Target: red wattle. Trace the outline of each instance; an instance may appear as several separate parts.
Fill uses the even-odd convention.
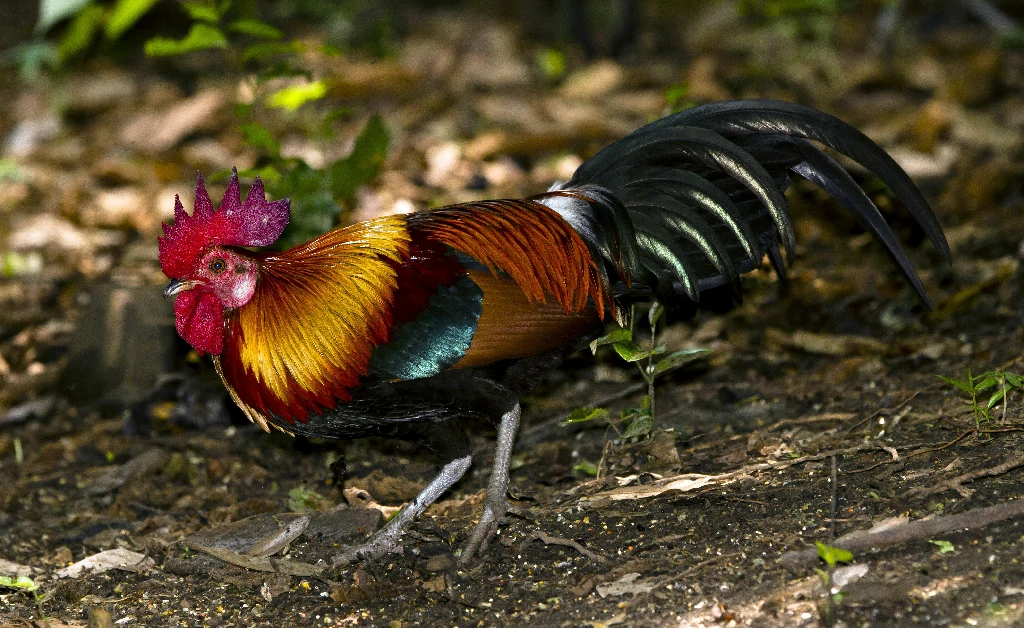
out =
[[[197,288],[180,293],[176,298],[174,305],[177,331],[196,351],[218,355],[222,353],[224,340],[223,317],[223,306],[214,294],[202,288]]]

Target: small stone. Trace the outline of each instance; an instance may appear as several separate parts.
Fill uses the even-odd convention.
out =
[[[108,611],[100,607],[93,607],[88,612],[88,628],[113,628],[114,624],[112,614]]]
[[[56,564],[63,566],[67,565],[73,561],[73,555],[69,547],[63,546],[58,548],[54,554],[52,561]]]
[[[620,65],[610,60],[601,60],[574,73],[567,78],[560,91],[562,96],[571,99],[589,100],[601,97],[619,89],[625,80],[625,71]]]
[[[449,569],[455,565],[454,557],[450,554],[446,553],[442,553],[430,557],[424,565],[424,570],[431,573],[442,571]]]

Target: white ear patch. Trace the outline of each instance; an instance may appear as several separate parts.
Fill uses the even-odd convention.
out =
[[[238,275],[232,286],[230,303],[224,303],[229,307],[239,307],[246,304],[252,297],[255,291],[256,283],[256,278],[255,273],[250,272],[242,275]]]

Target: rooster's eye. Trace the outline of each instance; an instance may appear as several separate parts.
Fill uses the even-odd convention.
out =
[[[209,268],[213,273],[218,273],[222,272],[225,268],[225,263],[223,259],[218,258],[210,263]]]

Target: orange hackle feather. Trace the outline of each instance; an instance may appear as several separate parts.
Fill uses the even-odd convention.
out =
[[[368,221],[334,231],[282,253],[268,255],[259,260],[260,278],[252,300],[230,314],[224,351],[219,361],[222,376],[241,407],[259,424],[266,423],[251,416],[252,412],[264,417],[271,413],[289,421],[305,421],[310,413],[319,413],[351,399],[351,391],[366,373],[373,348],[388,341],[391,330],[394,295],[397,284],[396,268],[408,254],[411,239],[404,218],[392,216]]]
[[[539,203],[528,200],[502,200],[461,204],[439,209],[422,214],[422,227],[430,237],[474,258],[493,273],[504,272],[519,286],[528,301],[533,304],[543,304],[551,297],[569,314],[582,312],[592,298],[599,316],[603,317],[606,302],[610,302],[610,287],[601,284],[600,273],[585,242],[557,213]]]

